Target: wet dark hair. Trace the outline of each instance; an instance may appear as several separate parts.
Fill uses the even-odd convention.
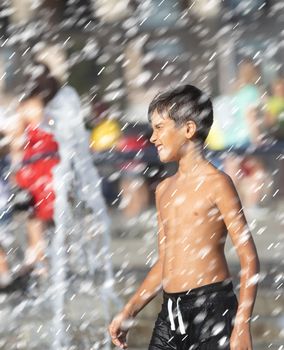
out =
[[[25,87],[25,91],[26,95],[25,100],[32,97],[40,97],[43,101],[45,105],[54,97],[60,88],[60,83],[54,76],[53,77],[49,68],[46,64],[40,62],[34,61],[29,68],[30,72],[26,76],[26,80],[27,82]]]
[[[156,95],[150,104],[148,110],[148,119],[150,123],[152,115],[155,110],[162,115],[167,115],[170,119],[174,120],[176,126],[179,127],[192,120],[196,125],[197,129],[196,138],[203,143],[206,139],[213,123],[213,110],[212,103],[209,97],[199,89],[192,85],[182,85],[170,91]]]

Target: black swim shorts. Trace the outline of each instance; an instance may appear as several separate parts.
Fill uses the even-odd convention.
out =
[[[213,350],[230,350],[229,342],[238,306],[238,301],[233,289],[231,280],[226,281],[213,283],[179,293],[168,293],[163,290],[163,301],[162,308],[156,320],[148,350]]]

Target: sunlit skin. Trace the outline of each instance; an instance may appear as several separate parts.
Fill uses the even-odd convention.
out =
[[[239,304],[234,327],[230,341],[230,350],[252,349],[250,329],[250,318],[252,314],[257,288],[257,283],[250,283],[259,271],[259,262],[254,242],[248,228],[237,193],[231,180],[227,175],[217,169],[205,159],[202,153],[202,145],[196,141],[196,125],[192,120],[180,127],[176,126],[174,121],[167,116],[154,111],[151,120],[153,131],[150,141],[157,147],[159,157],[162,162],[176,161],[178,165],[177,173],[161,182],[156,190],[156,203],[159,229],[158,234],[159,257],[143,282],[124,308],[113,320],[108,328],[114,344],[122,348],[127,348],[126,337],[130,324],[126,321],[131,319],[163,289],[167,292],[180,292],[212,283],[231,278],[224,252],[224,246],[228,230],[230,237],[240,259],[241,269]]]

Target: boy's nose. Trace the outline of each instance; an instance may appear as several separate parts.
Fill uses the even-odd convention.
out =
[[[155,132],[153,132],[150,138],[150,142],[153,143],[155,143],[156,139],[156,137],[154,133]]]

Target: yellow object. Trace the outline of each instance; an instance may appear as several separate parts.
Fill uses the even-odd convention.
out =
[[[275,122],[278,122],[278,118],[280,114],[284,112],[284,98],[276,96],[272,97],[271,97],[268,99],[266,108],[267,110],[273,118]]]
[[[93,150],[98,151],[98,152],[107,150],[111,148],[116,145],[122,134],[119,123],[115,120],[104,120],[93,129],[91,135],[91,143],[90,145]]]
[[[225,143],[224,134],[221,128],[215,119],[205,143],[208,145],[209,149],[216,150],[221,150],[225,148]]]

